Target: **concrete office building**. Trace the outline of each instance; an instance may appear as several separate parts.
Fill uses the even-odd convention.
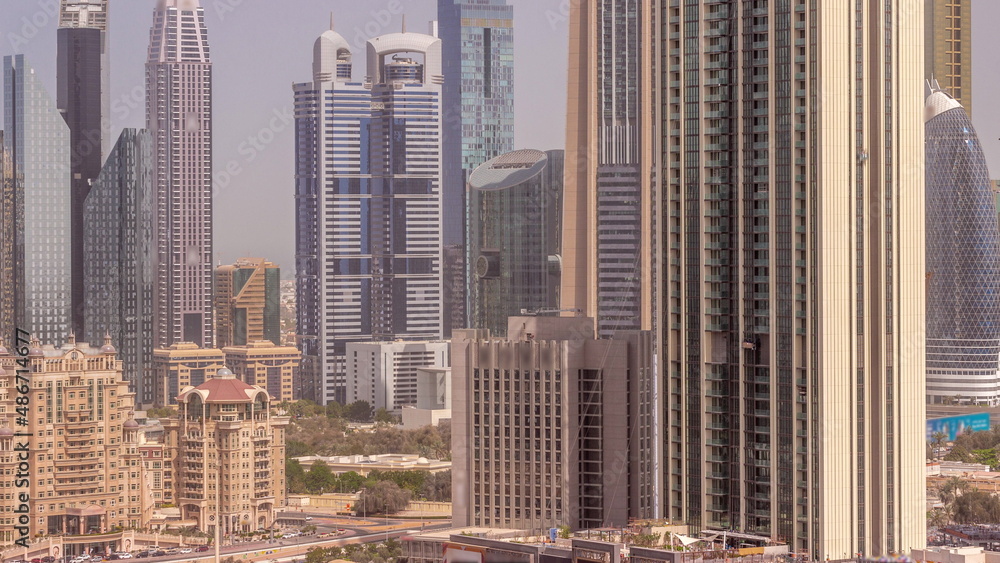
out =
[[[616,330],[650,330],[652,326],[652,258],[651,171],[653,164],[652,75],[651,4],[637,0],[583,0],[573,3],[570,10],[570,35],[563,241],[562,308],[578,310],[596,319],[599,334],[606,337]]]
[[[217,345],[221,348],[234,345],[239,346],[263,340],[269,341],[274,345],[280,345],[280,270],[278,266],[259,258],[241,258],[234,265],[217,266],[215,288]]]
[[[937,80],[941,89],[956,99],[970,116],[972,115],[972,0],[924,0],[925,7],[924,48],[925,80]]]
[[[110,63],[108,37],[109,0],[60,0],[59,25],[57,32],[57,107],[68,125],[70,134],[72,187],[71,191],[72,327],[79,334],[84,334],[85,303],[84,270],[86,261],[84,240],[85,204],[93,182],[97,179],[108,151],[111,138],[110,91]]]
[[[155,292],[156,330],[153,341],[157,347],[166,347],[178,342],[190,342],[207,347],[214,346],[212,309],[213,257],[212,158],[212,66],[204,11],[199,0],[159,0],[153,16],[146,68],[146,127],[154,138],[156,197],[157,267]]]
[[[160,407],[176,404],[175,399],[184,387],[200,385],[225,365],[225,356],[221,350],[210,348],[201,348],[192,343],[181,342],[164,349],[153,350],[152,371],[152,378],[154,386],[153,405]]]
[[[367,43],[367,74],[363,81],[353,82],[350,46],[342,36],[331,30],[324,32],[314,46],[314,82],[295,84],[296,124],[296,173],[298,333],[307,379],[315,381],[317,402],[346,401],[346,347],[349,342],[437,339],[441,337],[441,211],[440,176],[441,46],[437,38],[417,33],[396,33],[374,38]]]
[[[66,242],[71,240],[71,197],[69,188],[71,180],[70,134],[66,123],[38,77],[22,55],[4,56],[4,122],[6,129],[3,139],[10,166],[5,175],[14,181],[14,259],[3,266],[14,268],[14,324],[45,342],[59,342],[71,332],[71,264],[70,245]],[[13,333],[8,333],[4,338],[13,339]]]
[[[490,159],[514,149],[514,119],[513,72],[514,50],[513,7],[505,0],[438,0],[438,27],[442,48],[443,77],[442,106],[454,113],[442,124],[442,197],[444,202],[442,237],[446,256],[455,258],[455,269],[447,268],[445,274],[444,305],[449,314],[444,317],[444,336],[448,337],[452,328],[469,328],[466,308],[468,301],[465,295],[468,276],[465,266],[468,247],[466,237],[468,207],[466,186],[469,174],[478,166]]]
[[[455,525],[543,530],[563,524],[575,529],[626,526],[632,518],[653,518],[655,507],[654,415],[655,411],[651,332],[623,331],[611,339],[597,339],[593,318],[511,317],[505,339],[493,338],[488,331],[456,331],[452,343],[453,521]]]
[[[231,346],[222,348],[225,364],[242,382],[264,388],[274,401],[288,401],[297,400],[301,394],[297,386],[301,354],[298,349],[292,346],[275,346],[269,341],[257,341],[241,346]]]
[[[443,422],[451,420],[451,369],[442,367],[430,367],[416,369],[416,403],[411,406],[404,406],[401,414],[402,428],[407,430],[416,429],[431,425],[438,426]]]
[[[95,182],[91,186],[84,207],[84,327],[83,336],[93,342],[107,334],[118,344],[118,357],[123,361],[124,373],[139,406],[153,404],[154,387],[151,369],[154,327],[153,290],[155,283],[156,236],[154,216],[153,147],[151,134],[143,130],[124,129]]]
[[[813,560],[832,560],[907,552],[925,545],[925,366],[924,343],[925,313],[923,87],[923,2],[890,5],[878,0],[801,0],[707,4],[656,0],[654,10],[657,124],[659,128],[657,215],[657,356],[663,375],[664,516],[703,529],[731,529],[784,541]],[[577,12],[574,27],[587,21]]]
[[[109,338],[99,349],[71,338],[62,347],[42,346],[37,339],[32,339],[26,359],[31,383],[30,401],[32,413],[23,425],[18,424],[16,372],[18,358],[0,346],[0,471],[12,477],[0,482],[0,540],[9,545],[16,539],[15,522],[16,495],[24,491],[30,495],[30,535],[78,535],[109,532],[116,528],[145,528],[152,515],[153,504],[146,483],[147,476],[141,465],[136,422],[131,418],[134,397],[123,377],[122,365]],[[31,475],[26,487],[18,487],[12,476],[17,473],[18,462],[15,446],[27,442],[30,453]],[[95,542],[93,538],[80,539],[64,538],[66,553],[80,553],[84,544]]]
[[[502,334],[506,330],[508,317],[518,315],[525,311],[558,310],[561,269],[561,241],[563,186],[563,150],[543,152],[527,149],[503,154],[484,163],[475,169],[469,177],[469,251],[472,267],[469,289],[470,328],[489,330],[493,334]]]
[[[942,403],[958,398],[962,401],[995,406],[1000,404],[1000,232],[994,198],[985,156],[971,120],[957,100],[934,84],[935,89],[927,99],[925,117],[926,223],[927,355],[927,400],[932,403]]]
[[[347,374],[347,388],[346,405],[358,401],[366,401],[375,409],[384,408],[399,415],[404,406],[418,404],[418,372],[421,368],[438,367],[449,367],[449,343],[445,341],[397,341],[390,342],[348,343],[346,356]]]
[[[194,520],[199,530],[213,533],[220,522],[222,535],[248,531],[274,526],[277,507],[285,505],[285,434],[290,418],[271,415],[270,408],[272,399],[264,389],[241,382],[228,369],[222,368],[198,386],[185,388],[177,397],[178,415],[161,421],[164,427],[164,453],[171,470],[163,485],[173,491],[173,502],[180,508],[182,520]]]

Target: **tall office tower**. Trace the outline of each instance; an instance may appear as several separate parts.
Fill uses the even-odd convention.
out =
[[[216,270],[216,330],[218,347],[241,345],[268,339],[274,345],[280,345],[280,270],[278,266],[261,258],[241,258],[235,264],[219,266]]]
[[[441,70],[440,41],[431,36],[403,32],[378,37],[368,42],[368,75],[363,82],[352,82],[350,45],[333,30],[324,32],[314,46],[314,82],[294,85],[296,112],[296,164],[298,328],[306,378],[318,381],[318,402],[345,401],[345,355],[347,342],[404,339],[427,340],[441,338],[440,139],[440,96]],[[419,61],[406,55],[423,56]]]
[[[72,200],[71,204],[72,254],[72,326],[76,332],[82,334],[85,329],[85,304],[84,291],[85,246],[84,241],[85,203],[93,182],[100,173],[110,140],[110,64],[108,40],[108,0],[60,0],[60,16],[57,34],[57,106],[69,127],[71,148]]]
[[[153,144],[151,135],[146,130],[124,129],[86,200],[84,212],[84,337],[95,342],[106,334],[119,344],[119,356],[124,366],[124,375],[139,405],[151,404],[153,400],[153,383],[151,378],[154,320],[153,299],[156,247],[154,216]]]
[[[372,342],[366,343],[354,342],[347,344],[347,405],[356,401],[366,401],[375,409],[383,408],[400,415],[404,406],[413,406],[417,404],[417,371],[422,368],[449,367],[449,341],[407,341],[403,342]]]
[[[71,299],[70,212],[70,136],[68,128],[52,99],[22,55],[4,56],[4,123],[7,128],[3,140],[12,165],[7,175],[15,181],[14,220],[15,224],[14,251],[14,273],[14,324],[46,342],[62,341],[70,332]],[[14,334],[2,336],[12,341]]]
[[[925,33],[924,37],[925,63],[925,80],[937,80],[943,90],[956,99],[971,117],[972,109],[972,0],[925,0]]]
[[[520,315],[523,310],[535,314],[559,309],[563,180],[563,150],[543,151],[526,149],[504,154],[484,163],[475,169],[469,177],[469,254],[474,268],[469,289],[470,328],[485,329],[496,335],[505,334],[508,317]]]
[[[664,374],[665,516],[705,529],[732,529],[780,539],[816,560],[905,552],[925,543],[924,422],[924,223],[922,3],[892,4],[878,0],[792,0],[728,3],[656,1],[658,122],[660,130],[658,214],[658,358]]]
[[[446,273],[444,302],[447,313],[444,319],[446,338],[453,328],[469,328],[466,307],[467,300],[462,291],[468,287],[466,225],[468,215],[466,185],[469,174],[478,166],[490,159],[514,150],[513,43],[513,7],[505,0],[438,0],[438,27],[441,40],[444,81],[442,92],[442,106],[455,113],[446,116],[442,126],[442,157],[443,243],[448,258],[453,257],[458,264]]]
[[[198,0],[159,0],[154,16],[146,67],[147,128],[153,135],[156,160],[156,191],[157,269],[155,293],[156,329],[154,340],[157,346],[164,347],[180,341],[192,342],[201,346],[213,346],[212,293],[213,272],[212,263],[213,236],[212,219],[212,74],[204,11]]]
[[[30,479],[5,479],[0,485],[0,509],[9,517],[15,517],[18,494],[27,493],[32,500],[28,514],[30,535],[63,535],[64,541],[61,546],[65,553],[83,553],[94,545],[94,533],[109,533],[116,529],[146,527],[152,517],[153,504],[144,471],[137,469],[140,462],[136,421],[131,419],[134,397],[122,375],[122,364],[109,338],[99,347],[76,341],[71,337],[61,348],[41,344],[33,337],[26,358],[31,384],[31,414],[25,421],[18,413],[20,394],[16,393],[20,357],[0,346],[0,387],[6,391],[0,396],[0,471],[14,476],[25,459],[19,445],[27,445]],[[11,518],[0,532],[0,540],[10,545],[18,536]]]
[[[1000,402],[1000,240],[994,196],[985,157],[971,120],[958,101],[934,84],[935,90],[926,100],[926,266],[927,310],[926,357],[928,402],[939,403],[957,397],[972,403],[996,405]]]
[[[631,519],[655,517],[655,464],[653,450],[655,400],[651,331],[622,331],[610,339],[596,339],[593,318],[511,317],[505,339],[494,338],[485,330],[457,330],[452,340],[453,524],[497,528],[535,529],[566,525],[576,530],[626,525]]]
[[[652,137],[649,17],[649,4],[638,0],[583,0],[570,4],[570,47],[565,185],[565,221],[563,227],[563,250],[564,270],[561,295],[563,309],[577,309],[597,320],[598,333],[605,336],[616,330],[649,330],[652,325],[652,228],[650,208],[651,197]]]
[[[164,487],[172,491],[173,501],[180,507],[182,520],[194,521],[197,528],[212,533],[219,524],[224,535],[271,527],[275,522],[276,508],[285,505],[285,432],[290,418],[271,415],[270,408],[273,400],[264,389],[238,381],[230,370],[223,368],[202,384],[184,389],[177,398],[178,416],[163,420],[166,462],[172,470],[169,478],[165,476]]]
[[[16,328],[15,318],[17,266],[15,247],[16,228],[15,216],[16,189],[22,182],[14,176],[15,171],[10,153],[6,148],[4,142],[4,133],[0,130],[0,339],[8,340],[13,347]]]

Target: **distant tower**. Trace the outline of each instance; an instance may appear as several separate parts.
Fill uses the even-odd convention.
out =
[[[490,159],[513,150],[514,146],[514,50],[513,7],[505,0],[438,0],[438,28],[442,46],[442,60],[444,79],[442,102],[451,117],[442,123],[442,156],[443,244],[445,248],[444,301],[447,314],[443,320],[445,336],[449,336],[452,328],[466,328],[472,311],[466,311],[464,294],[471,260],[465,239],[468,210],[466,183],[473,169]]]
[[[3,139],[10,166],[6,176],[14,183],[14,260],[1,266],[14,268],[14,320],[16,327],[30,331],[38,339],[48,342],[62,341],[70,333],[71,299],[71,254],[67,241],[71,241],[70,210],[70,131],[54,102],[22,55],[4,57],[4,122],[7,127]],[[13,339],[14,334],[5,334],[4,339]]]
[[[72,270],[72,327],[79,335],[84,331],[84,206],[93,182],[99,174],[108,149],[110,133],[109,87],[110,65],[108,42],[108,0],[61,0],[59,26],[57,33],[57,106],[69,127],[72,156],[71,164],[72,184],[71,222]]]
[[[198,0],[159,0],[154,15],[146,68],[147,128],[153,134],[156,165],[157,284],[155,293],[156,327],[155,342],[158,347],[166,347],[175,342],[185,341],[204,346],[213,346],[212,317],[212,231],[212,73],[204,11]]]
[[[241,258],[235,264],[219,266],[216,270],[216,309],[217,347],[240,346],[265,340],[276,346],[281,345],[280,330],[280,270],[278,266],[261,258]]]
[[[942,90],[956,99],[971,117],[972,110],[972,0],[924,0],[925,6],[924,48],[925,52],[925,79],[936,80]]]
[[[933,83],[934,90],[926,102],[926,183],[927,393],[929,402],[940,403],[960,395],[969,402],[993,405],[1000,404],[1000,252],[1000,241],[994,197],[984,154],[971,121],[959,102]]]

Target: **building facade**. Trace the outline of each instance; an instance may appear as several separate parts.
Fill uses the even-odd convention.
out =
[[[0,471],[11,477],[2,483],[3,494],[0,501],[0,521],[4,524],[0,537],[7,544],[13,543],[17,494],[28,493],[30,500],[30,533],[76,535],[108,532],[116,528],[141,528],[147,525],[152,515],[152,503],[138,446],[137,423],[131,419],[134,395],[130,392],[114,347],[108,338],[99,349],[71,339],[59,348],[32,340],[26,360],[30,383],[29,402],[32,412],[24,425],[18,424],[18,385],[15,381],[18,358],[0,347]],[[28,445],[31,471],[25,487],[18,487],[13,476],[18,472],[17,445],[23,443]]]
[[[924,34],[925,80],[936,80],[944,91],[956,99],[971,117],[972,110],[972,0],[925,0],[925,30]]]
[[[662,1],[655,2],[657,147],[657,356],[663,375],[664,516],[703,529],[732,529],[782,540],[814,560],[877,556],[923,547],[925,539],[924,428],[924,283],[923,50],[923,3],[891,4],[878,0],[715,3]]]
[[[9,339],[15,338],[16,298],[18,291],[17,281],[19,260],[23,262],[23,258],[15,254],[17,230],[15,220],[17,216],[15,208],[17,191],[22,184],[20,178],[15,176],[16,171],[11,158],[11,152],[6,149],[3,131],[0,131],[0,338]]]
[[[164,349],[154,349],[151,368],[154,393],[152,404],[159,407],[176,404],[175,400],[181,390],[187,387],[200,385],[225,365],[225,356],[221,350],[210,348],[201,348],[192,343],[181,342]]]
[[[213,274],[212,261],[213,238],[212,205],[212,71],[204,11],[198,0],[161,0],[154,12],[146,69],[146,127],[153,136],[155,159],[157,262],[155,295],[156,327],[154,342],[157,347],[166,347],[178,342],[192,342],[200,346],[213,346],[212,291]]]
[[[126,379],[138,405],[153,404],[154,388],[151,369],[154,327],[153,295],[156,251],[155,243],[153,163],[153,145],[151,135],[145,130],[124,129],[95,182],[90,186],[84,207],[84,325],[83,336],[93,342],[107,334],[119,345],[118,357],[122,360]]]
[[[97,179],[108,151],[110,139],[110,63],[108,37],[109,0],[60,0],[59,27],[57,31],[57,107],[68,125],[70,134],[72,184],[71,219],[72,300],[73,328],[79,335],[84,333],[85,304],[84,289],[85,247],[84,240],[85,206],[92,182]]]
[[[366,401],[375,409],[383,408],[399,415],[404,407],[416,405],[418,401],[418,374],[420,368],[449,367],[449,343],[445,341],[397,341],[389,342],[348,343],[346,356],[347,378],[346,405],[358,401]]]
[[[221,348],[228,346],[240,346],[265,339],[275,345],[281,345],[280,324],[280,270],[278,266],[259,258],[241,258],[234,265],[217,266],[215,288],[217,345]]]
[[[985,157],[971,120],[957,100],[942,90],[936,90],[927,98],[925,131],[926,157],[926,262],[927,306],[926,361],[928,402],[937,403],[953,400],[992,405],[1000,404],[1000,240],[994,196]]]
[[[469,328],[464,290],[467,286],[467,270],[461,266],[466,263],[467,195],[466,185],[469,174],[478,166],[490,159],[514,150],[513,41],[513,7],[505,0],[472,1],[462,0],[438,0],[438,28],[442,46],[443,77],[442,106],[452,112],[442,123],[442,199],[450,204],[443,208],[442,240],[448,256],[452,251],[458,267],[446,269],[444,299],[446,310],[444,336],[448,337],[452,328]]]
[[[346,400],[346,343],[402,339],[424,340],[441,338],[440,127],[441,42],[432,36],[406,32],[378,37],[368,42],[368,70],[364,81],[353,82],[350,46],[342,36],[331,30],[323,33],[314,46],[314,82],[294,85],[296,112],[296,193],[297,217],[296,264],[298,335],[306,379],[316,381],[316,401]]]
[[[290,346],[276,346],[267,341],[256,341],[243,346],[233,346],[222,348],[225,364],[241,381],[265,389],[274,401],[289,401],[296,400],[302,395],[298,385],[301,354],[297,348]]]
[[[265,390],[239,381],[228,369],[221,368],[209,379],[195,387],[187,387],[177,396],[178,416],[163,420],[165,461],[170,464],[170,478],[165,477],[165,486],[173,490],[174,502],[181,510],[181,520],[194,520],[198,529],[213,533],[220,522],[222,535],[274,526],[277,507],[285,505],[285,432],[290,419],[270,414],[271,399]]]
[[[569,73],[563,240],[562,308],[575,309],[597,320],[599,334],[606,336],[616,330],[650,330],[652,326],[652,253],[651,174],[653,163],[651,52],[652,44],[650,34],[651,4],[637,0],[583,0],[573,3],[570,10],[570,50]]]
[[[651,333],[627,331],[616,334],[614,339],[597,339],[593,318],[511,317],[505,339],[494,338],[486,331],[457,331],[452,341],[453,521],[455,525],[543,530],[562,525],[583,529],[626,526],[632,518],[651,518],[655,512],[656,488],[654,450],[654,381]]]
[[[556,311],[559,307],[561,264],[563,150],[545,152],[525,149],[504,154],[481,164],[468,176],[469,226],[468,240],[471,269],[469,277],[469,306],[471,328],[485,329],[498,336],[506,330],[508,317],[527,311],[532,314],[545,310]]]
[[[14,267],[14,324],[45,342],[60,342],[70,331],[71,305],[71,260],[70,245],[66,242],[71,240],[71,200],[69,187],[71,180],[70,134],[66,123],[38,77],[22,55],[4,56],[4,97],[5,149],[10,158],[8,176],[14,180],[14,259],[6,264]],[[12,341],[13,333],[4,336]]]

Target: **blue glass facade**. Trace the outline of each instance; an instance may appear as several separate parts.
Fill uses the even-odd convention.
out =
[[[995,200],[983,151],[970,119],[963,108],[944,92],[936,91],[927,100],[926,146],[927,368],[927,387],[929,400],[936,403],[957,397],[964,402],[997,404],[1000,399],[1000,380],[998,376],[1000,353],[1000,238]]]

